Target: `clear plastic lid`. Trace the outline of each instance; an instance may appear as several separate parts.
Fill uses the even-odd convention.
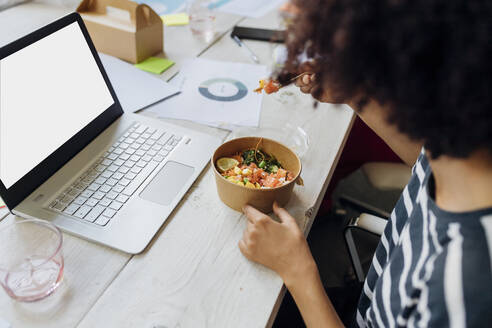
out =
[[[259,127],[240,127],[233,130],[228,139],[229,140],[242,137],[262,137],[271,139],[279,142],[287,146],[293,151],[302,159],[309,149],[309,137],[305,130],[298,126],[294,126],[288,123],[280,127],[271,127],[267,126]]]

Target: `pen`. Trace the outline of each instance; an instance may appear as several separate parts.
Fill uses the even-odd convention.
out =
[[[259,63],[259,59],[258,58],[251,49],[246,46],[236,35],[231,35],[231,36],[233,39],[238,45],[240,47],[246,51],[254,62],[257,63]]]

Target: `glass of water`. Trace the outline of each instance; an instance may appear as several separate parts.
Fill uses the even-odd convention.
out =
[[[40,220],[20,220],[0,228],[0,283],[9,296],[14,299],[20,301],[30,302],[42,299],[54,292],[61,282],[63,275],[64,261],[63,263],[62,244],[63,239],[61,231],[49,222]]]
[[[211,42],[214,38],[215,34],[215,15],[212,10],[208,6],[210,1],[206,0],[195,0],[188,3],[187,9],[189,16],[189,25],[193,35],[199,39],[207,43]]]

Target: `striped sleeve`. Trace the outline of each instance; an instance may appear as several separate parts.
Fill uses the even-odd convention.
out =
[[[430,277],[426,277],[426,284],[421,290],[420,296],[417,305],[409,316],[407,323],[409,327],[484,327],[484,323],[492,323],[492,275],[490,254],[491,244],[485,241],[487,232],[486,230],[471,229],[458,223],[450,223],[445,231],[447,238],[445,247],[430,262],[432,273]],[[492,215],[488,224],[492,235]]]

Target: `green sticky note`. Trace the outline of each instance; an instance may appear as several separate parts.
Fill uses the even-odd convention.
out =
[[[142,70],[156,74],[160,74],[166,70],[173,65],[174,65],[174,62],[168,59],[156,57],[150,57],[145,60],[139,63],[134,65],[136,67]]]
[[[176,14],[172,14],[162,15],[161,18],[166,26],[176,26],[185,25],[189,24],[189,18],[188,14],[184,13],[178,13]]]

